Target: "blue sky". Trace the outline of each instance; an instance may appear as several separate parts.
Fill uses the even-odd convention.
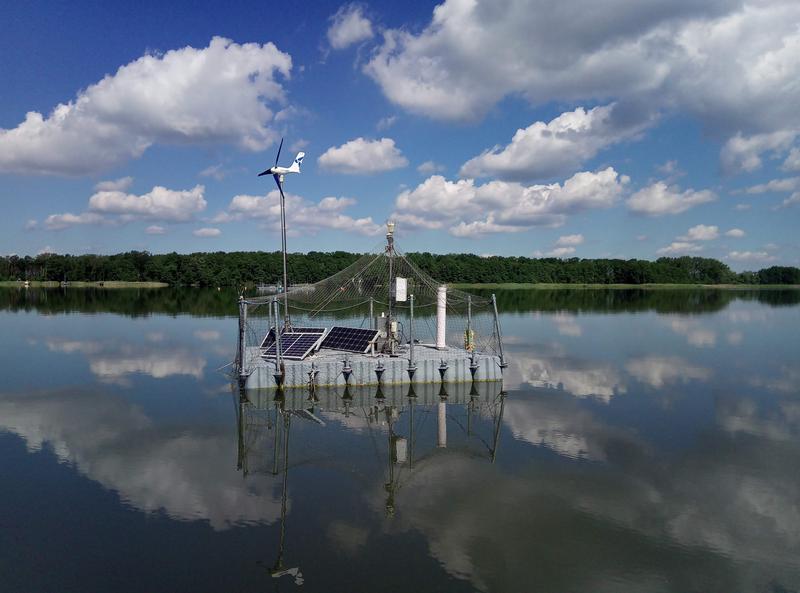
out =
[[[113,253],[137,248],[155,252],[278,249],[277,198],[272,179],[255,175],[272,164],[280,137],[286,138],[280,164],[288,165],[298,148],[307,152],[301,175],[287,177],[289,250],[367,250],[380,242],[385,220],[396,219],[403,250],[530,256],[656,258],[662,255],[694,254],[719,258],[738,270],[777,264],[800,265],[800,109],[800,5],[792,1],[533,0],[528,1],[448,0],[443,3],[161,3],[27,2],[3,8],[0,22],[0,193],[5,215],[0,220],[0,253]]]

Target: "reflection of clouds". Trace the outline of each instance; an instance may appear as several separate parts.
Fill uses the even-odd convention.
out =
[[[681,357],[673,356],[647,356],[629,360],[625,367],[628,373],[636,379],[653,387],[658,388],[670,383],[682,382],[687,384],[690,380],[707,381],[712,375],[712,370],[690,363]]]
[[[176,375],[188,375],[198,379],[202,378],[206,362],[205,358],[184,346],[152,345],[145,347],[128,344],[121,345],[114,342],[102,342],[90,340],[79,340],[50,337],[44,341],[50,351],[68,354],[82,354],[88,357],[91,372],[103,381],[124,384],[124,380],[127,375],[138,373],[146,374],[158,379]]]
[[[574,337],[578,337],[582,335],[582,328],[576,321],[576,316],[563,313],[558,313],[552,316],[553,321],[559,334]]]
[[[516,438],[537,445],[542,445],[566,457],[602,460],[606,459],[606,448],[609,442],[621,440],[620,431],[608,429],[597,423],[591,413],[578,406],[574,400],[564,398],[557,393],[549,397],[537,397],[529,399],[509,399],[505,404],[504,422]]]
[[[725,311],[724,314],[731,323],[741,323],[743,324],[766,321],[770,317],[771,313],[768,309],[764,308],[754,309],[738,309],[731,307]]]
[[[590,459],[607,459],[607,465],[564,462],[555,469],[549,460],[530,456],[527,467],[514,476],[504,472],[503,467],[452,454],[438,454],[419,461],[396,494],[397,513],[390,529],[422,533],[427,538],[430,552],[452,576],[467,580],[477,589],[504,591],[639,591],[644,583],[668,590],[700,590],[739,591],[796,589],[800,583],[800,512],[796,503],[800,474],[787,470],[800,462],[797,440],[791,443],[749,438],[731,446],[729,434],[711,433],[678,456],[656,457],[644,443],[580,409],[578,400],[534,392],[507,400],[504,421],[515,435],[574,456],[576,442]],[[379,513],[386,494],[377,484],[371,495],[372,507]],[[532,571],[532,557],[536,567],[560,567]]]
[[[701,327],[697,321],[685,318],[674,318],[669,321],[670,328],[677,334],[685,335],[689,344],[696,347],[713,347],[716,343],[716,333],[712,330]]]
[[[183,520],[207,519],[214,529],[224,529],[235,524],[254,522],[273,522],[280,514],[280,502],[272,493],[273,483],[264,476],[252,476],[245,482],[235,468],[235,441],[231,430],[175,433],[158,428],[137,408],[119,398],[100,393],[45,392],[25,395],[0,395],[0,428],[13,432],[23,438],[29,450],[38,450],[48,443],[61,461],[71,464],[81,473],[118,493],[123,500],[142,511],[152,512],[162,509],[173,518]]]
[[[782,366],[777,375],[769,377],[754,376],[748,382],[755,387],[765,388],[771,391],[785,393],[800,393],[800,368],[794,367]]]
[[[617,371],[607,364],[597,361],[590,361],[565,357],[554,357],[548,358],[514,353],[509,362],[509,366],[504,373],[504,383],[508,388],[513,389],[525,384],[538,387],[555,387],[567,391],[573,395],[581,397],[593,396],[608,402],[616,394],[625,393],[626,389]]]
[[[102,343],[95,341],[90,341],[74,340],[56,337],[49,337],[45,339],[45,343],[48,349],[53,352],[58,352],[68,354],[78,353],[87,355],[99,353],[102,349]]]
[[[192,333],[194,337],[202,341],[215,341],[221,339],[221,333],[216,330],[196,330]]]
[[[201,380],[206,362],[204,358],[197,354],[186,349],[171,349],[165,352],[157,351],[133,352],[125,351],[116,354],[104,353],[90,358],[90,370],[100,378],[111,380],[120,379],[129,374],[139,373],[146,374],[158,379],[176,375],[188,375]]]
[[[349,556],[356,557],[360,550],[365,545],[369,535],[368,529],[350,524],[340,520],[334,520],[329,526],[327,532],[327,536],[331,541],[335,549],[344,551]]]
[[[789,441],[800,437],[800,402],[788,401],[782,401],[773,409],[768,412],[762,412],[756,402],[750,399],[741,398],[724,400],[717,403],[717,421],[725,431],[733,433],[739,432],[777,441]]]
[[[726,338],[728,343],[732,345],[740,345],[743,341],[743,333],[740,331],[732,331],[727,334]]]

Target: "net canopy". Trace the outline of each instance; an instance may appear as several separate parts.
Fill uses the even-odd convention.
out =
[[[273,327],[304,328],[342,326],[377,330],[384,339],[394,336],[395,344],[401,348],[413,340],[414,344],[433,344],[437,342],[437,311],[439,303],[443,301],[446,314],[444,337],[446,347],[464,349],[470,352],[499,354],[499,333],[492,300],[448,287],[443,295],[441,290],[442,285],[419,268],[394,246],[390,236],[388,243],[364,255],[347,268],[315,284],[290,286],[286,293],[275,292],[244,298],[246,347],[260,346]],[[275,314],[275,302],[279,308],[277,320]]]

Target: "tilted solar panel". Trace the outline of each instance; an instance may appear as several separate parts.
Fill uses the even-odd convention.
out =
[[[289,333],[295,333],[314,334],[321,336],[324,334],[327,328],[311,327],[293,327],[287,332],[286,328],[281,331],[281,335]],[[260,347],[266,349],[273,345],[275,341],[275,330],[274,327],[269,330]],[[285,347],[282,343],[282,347],[285,351]],[[272,354],[274,357],[274,349]]]
[[[293,328],[289,331],[283,330],[281,333],[281,354],[283,358],[293,360],[302,360],[312,352],[319,344],[325,334],[326,328],[314,328],[298,327]],[[274,338],[275,334],[273,327],[267,335],[262,345],[262,355],[266,357],[275,357],[277,354],[277,345]]]
[[[369,350],[370,345],[378,336],[378,330],[346,327],[340,326],[334,326],[327,334],[323,340],[320,347],[324,348],[361,353],[365,353]]]

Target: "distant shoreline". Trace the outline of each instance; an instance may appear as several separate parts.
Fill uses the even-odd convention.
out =
[[[653,290],[698,289],[741,290],[763,290],[786,289],[800,290],[800,284],[692,284],[670,283],[634,284],[598,284],[576,283],[446,283],[450,287],[456,289],[536,290],[569,289],[638,289]],[[149,282],[109,281],[102,282],[70,281],[66,287],[77,288],[97,288],[114,289],[137,288],[162,288],[169,287],[169,283],[159,282]],[[61,288],[60,282],[50,281],[30,281],[29,286],[33,288]],[[9,287],[24,288],[24,281],[0,281],[0,287]],[[187,284],[186,288],[199,288]]]
[[[161,282],[139,282],[117,281],[94,282],[80,281],[69,281],[66,287],[83,288],[104,288],[108,289],[125,288],[161,288],[168,287],[169,284]],[[52,281],[30,281],[28,286],[40,288],[57,288],[61,286],[60,282]],[[0,287],[24,287],[24,281],[0,281]]]

